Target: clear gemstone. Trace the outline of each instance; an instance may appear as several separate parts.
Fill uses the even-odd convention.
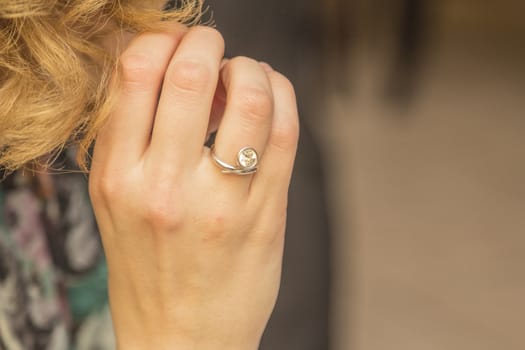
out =
[[[254,149],[249,148],[245,148],[239,152],[239,158],[238,156],[239,165],[244,168],[252,168],[256,166],[257,164],[258,158],[257,154]]]

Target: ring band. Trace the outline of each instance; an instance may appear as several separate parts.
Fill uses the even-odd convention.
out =
[[[220,159],[215,153],[215,145],[212,145],[210,150],[212,158],[217,166],[221,168],[221,172],[225,174],[244,175],[249,175],[255,173],[258,169],[257,167],[259,159],[257,152],[253,148],[249,147],[242,148],[238,153],[237,158],[237,166],[234,166]]]

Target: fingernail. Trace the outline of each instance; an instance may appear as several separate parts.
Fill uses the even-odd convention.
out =
[[[271,73],[269,72],[273,72],[273,69],[268,63],[264,62],[260,62],[260,65],[264,68],[266,72]]]

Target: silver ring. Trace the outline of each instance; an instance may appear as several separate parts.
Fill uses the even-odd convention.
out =
[[[258,170],[257,165],[258,167],[259,158],[257,153],[255,149],[250,147],[245,147],[240,150],[237,155],[237,166],[231,165],[217,157],[214,149],[215,145],[212,145],[210,151],[211,149],[211,155],[216,165],[220,168],[222,173],[226,174],[245,175],[249,175],[254,173]]]

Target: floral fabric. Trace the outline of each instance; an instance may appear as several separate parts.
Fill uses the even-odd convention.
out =
[[[86,175],[79,173],[70,173],[57,175],[41,174],[26,174],[20,172],[10,175],[0,183],[0,350],[103,350],[115,349],[115,345],[108,306],[106,268],[99,235],[88,197]],[[64,153],[58,161],[67,169],[73,169],[72,154]]]

